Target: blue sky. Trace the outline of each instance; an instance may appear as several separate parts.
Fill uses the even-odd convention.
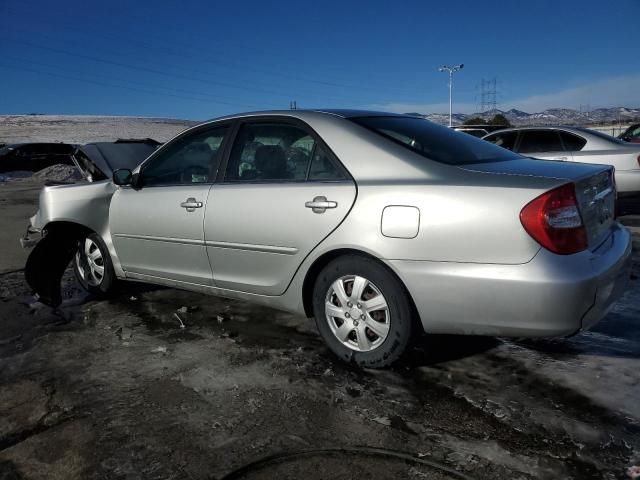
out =
[[[454,82],[454,111],[469,112],[478,110],[480,79],[498,78],[498,108],[517,108],[531,112],[551,107],[640,106],[640,62],[635,52],[639,39],[640,0],[600,1],[439,1],[261,1],[111,0],[107,2],[88,1],[2,0],[0,6],[3,27],[0,37],[0,114],[28,113],[134,115],[203,119],[240,111],[288,107],[291,100],[296,100],[299,108],[375,108],[395,111],[444,112],[448,110],[447,76],[436,69],[442,64],[466,64]]]

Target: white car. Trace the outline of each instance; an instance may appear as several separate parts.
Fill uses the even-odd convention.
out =
[[[615,168],[615,177],[618,194],[620,198],[636,197],[640,198],[640,145],[626,142],[598,131],[575,127],[526,127],[501,130],[484,136],[483,139],[502,147],[525,156],[548,160],[568,161],[610,165]]]

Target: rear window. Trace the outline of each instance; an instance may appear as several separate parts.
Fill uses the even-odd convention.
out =
[[[515,144],[517,136],[517,132],[513,131],[503,132],[494,133],[493,135],[485,137],[484,140],[492,143],[500,147],[513,151]]]
[[[519,153],[538,153],[563,151],[563,147],[558,132],[554,130],[524,130],[521,134],[521,138],[518,150]]]
[[[485,141],[423,119],[407,117],[382,117],[367,117],[351,118],[350,120],[416,152],[431,160],[451,165],[463,165],[511,160],[518,157],[514,154]]]
[[[581,137],[565,132],[559,132],[563,142],[566,151],[580,151],[586,144],[586,140]]]

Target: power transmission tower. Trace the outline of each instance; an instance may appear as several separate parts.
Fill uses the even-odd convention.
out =
[[[295,101],[290,101],[290,110],[297,110],[297,101],[293,100]]]
[[[494,78],[487,80],[483,78],[481,79],[480,90],[480,113],[484,115],[488,113],[497,109],[497,81],[495,76]]]

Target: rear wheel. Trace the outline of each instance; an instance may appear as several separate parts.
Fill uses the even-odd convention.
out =
[[[404,288],[393,274],[384,266],[372,259],[354,255],[348,255],[333,260],[321,271],[316,281],[313,294],[314,313],[318,329],[331,350],[342,359],[354,362],[362,366],[377,368],[389,366],[401,357],[410,343],[413,323],[410,300]]]
[[[100,236],[92,232],[78,241],[78,247],[74,259],[74,272],[78,281],[85,290],[94,295],[103,296],[109,294],[114,290],[115,282],[115,274],[110,256],[107,248]]]

